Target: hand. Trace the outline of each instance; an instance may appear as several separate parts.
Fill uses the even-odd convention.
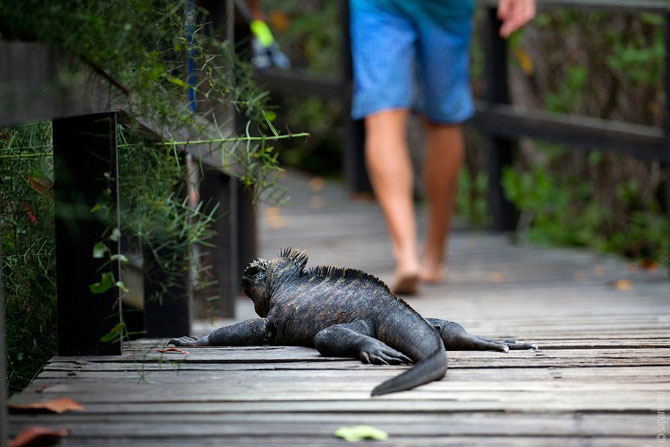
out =
[[[505,38],[526,24],[535,16],[536,8],[535,0],[499,0],[497,16],[503,23],[500,29],[500,35]]]

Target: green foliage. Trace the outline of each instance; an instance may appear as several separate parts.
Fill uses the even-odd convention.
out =
[[[12,1],[0,0],[0,28],[3,39],[36,40],[62,48],[78,57],[113,84],[114,103],[121,103],[131,116],[149,124],[164,135],[182,135],[200,140],[188,143],[220,156],[224,168],[265,199],[280,200],[274,181],[278,170],[278,154],[268,142],[283,138],[271,124],[274,112],[266,109],[267,94],[258,90],[251,80],[251,67],[235,57],[233,49],[210,32],[208,23],[194,20],[206,16],[204,11],[190,11],[188,0],[130,0],[122,2],[103,2],[95,0]],[[50,123],[45,123],[0,131],[0,229],[5,286],[9,375],[9,385],[12,392],[21,389],[55,350],[55,303],[53,225],[53,199],[50,194],[53,172]],[[161,268],[168,273],[165,289],[173,285],[169,272],[183,273],[186,245],[201,241],[210,234],[211,215],[202,214],[203,204],[190,202],[182,186],[185,178],[183,157],[176,151],[176,143],[149,144],[137,135],[135,127],[126,130],[119,128],[122,229],[109,227],[104,239],[91,249],[91,257],[106,260],[98,283],[89,285],[93,293],[101,293],[114,286],[126,292],[126,286],[111,275],[112,261],[127,261],[125,255],[110,256],[107,242],[119,240],[122,232],[127,240],[139,239],[154,251]],[[233,126],[220,117],[231,106],[248,119],[246,135],[240,138],[230,134]],[[190,54],[198,74],[194,88],[197,94],[197,113],[188,106],[187,58]],[[109,203],[98,203],[89,212],[107,215],[112,211]],[[124,333],[125,325],[121,323],[102,339],[112,340]],[[67,84],[76,78],[74,73],[64,73],[55,82]]]
[[[503,176],[503,185],[506,197],[521,210],[520,229],[531,241],[548,244],[591,247],[603,251],[624,254],[639,261],[668,263],[668,242],[665,220],[655,201],[645,202],[640,195],[637,183],[632,180],[616,189],[617,195],[624,209],[624,219],[618,218],[611,208],[605,206],[597,200],[592,183],[573,176],[560,176],[543,166],[538,164],[523,172],[510,168],[506,169]]]
[[[584,98],[580,91],[586,87],[589,75],[587,67],[576,65],[568,68],[564,81],[556,91],[551,91],[546,93],[545,100],[546,108],[551,111],[558,112],[571,112],[579,109],[582,105]]]
[[[563,8],[540,12],[534,21],[507,42],[513,103],[520,106],[659,127],[663,126],[664,21],[662,15],[643,13],[630,14]],[[630,157],[599,152],[596,147],[586,151],[545,142],[524,140],[512,169],[505,171],[503,183],[507,197],[522,210],[519,231],[530,240],[559,245],[587,246],[650,262],[667,262],[668,239],[664,224],[663,191],[668,181],[668,169],[657,162],[638,161]],[[474,90],[480,97],[483,93],[481,62],[475,48]],[[485,165],[475,154],[483,152],[484,148],[473,147],[468,158],[480,160],[476,166],[481,172]]]
[[[486,200],[488,187],[488,178],[484,172],[475,172],[474,175],[467,169],[462,169],[458,178],[457,212],[460,216],[465,217],[469,223],[475,227],[480,228],[486,227],[490,222],[490,217]]]
[[[26,385],[45,361],[55,353],[56,304],[55,291],[54,202],[52,197],[53,171],[53,161],[49,156],[51,148],[51,124],[47,122],[0,131],[0,229],[2,264],[2,272],[4,277],[8,388],[10,392],[16,392]]]
[[[268,21],[279,44],[289,57],[294,68],[315,74],[338,77],[342,72],[341,45],[341,29],[339,18],[341,2],[333,0],[265,0],[263,5],[268,15]],[[292,129],[307,129],[312,137],[304,143],[283,142],[280,147],[280,160],[282,164],[295,167],[316,174],[332,178],[340,176],[342,170],[343,116],[350,112],[339,104],[314,97],[285,98],[280,111],[291,111],[283,114],[286,120],[278,125]]]

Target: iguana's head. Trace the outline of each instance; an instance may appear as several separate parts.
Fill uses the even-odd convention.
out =
[[[307,262],[307,254],[303,251],[289,248],[282,250],[279,257],[271,260],[257,259],[250,263],[243,273],[242,280],[242,286],[244,291],[254,303],[254,307],[257,314],[262,317],[267,316],[270,308],[270,301],[275,288],[283,281],[290,281],[289,278],[302,273]]]
[[[262,317],[266,316],[269,310],[269,303],[272,292],[272,266],[270,261],[263,259],[256,259],[245,269],[242,278],[242,286],[244,291],[247,295],[254,303],[254,307],[257,314]]]

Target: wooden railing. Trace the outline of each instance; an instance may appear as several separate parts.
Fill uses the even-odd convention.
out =
[[[1,91],[0,128],[44,120],[52,120],[53,128],[56,257],[58,312],[58,352],[62,355],[92,355],[117,354],[121,352],[120,340],[104,343],[100,339],[120,321],[113,317],[120,307],[119,288],[113,287],[101,294],[93,295],[88,285],[98,282],[104,260],[92,259],[93,248],[111,226],[121,227],[118,205],[119,179],[117,129],[122,126],[136,130],[149,140],[162,140],[164,135],[124,113],[123,94],[112,80],[98,74],[83,62],[56,49],[37,43],[1,42],[0,47],[1,84],[12,87]],[[216,236],[209,242],[215,245],[213,275],[219,286],[213,291],[220,299],[215,303],[217,316],[233,316],[235,300],[239,293],[239,247],[243,245],[246,252],[255,247],[255,221],[251,202],[230,173],[224,171],[222,161],[189,146],[188,153],[208,173],[200,184],[199,196],[209,206],[219,205],[215,218]],[[144,266],[144,330],[147,337],[171,337],[190,333],[192,301],[187,252],[180,253],[184,261],[183,275],[175,279],[172,275],[173,290],[164,290],[167,282],[160,269],[152,268],[157,263],[152,250],[143,250]],[[109,222],[103,222],[88,212],[107,191],[116,213]],[[162,302],[147,299],[154,290],[162,290]],[[120,254],[120,242],[110,243],[111,255]],[[113,265],[115,280],[119,280],[119,265]],[[77,81],[66,85],[59,83],[64,78]],[[63,69],[77,76],[62,77]]]

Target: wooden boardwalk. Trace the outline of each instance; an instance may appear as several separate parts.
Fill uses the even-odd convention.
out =
[[[505,353],[449,352],[449,371],[444,379],[410,391],[372,399],[368,394],[375,384],[397,374],[402,367],[371,366],[352,360],[322,357],[315,350],[293,347],[208,348],[190,349],[190,355],[156,353],[160,340],[137,341],[120,357],[54,358],[29,388],[11,400],[16,403],[69,397],[83,403],[85,410],[57,415],[10,415],[10,434],[32,424],[72,429],[61,445],[184,446],[215,445],[271,446],[346,445],[332,434],[342,425],[370,424],[389,432],[389,440],[378,445],[460,446],[471,445],[527,446],[661,446],[656,437],[670,427],[659,423],[660,412],[670,408],[670,286],[665,270],[642,270],[623,261],[585,251],[510,244],[505,236],[457,229],[452,233],[448,281],[442,286],[424,287],[422,294],[407,301],[424,315],[458,321],[474,333],[499,338],[507,337],[538,342],[542,350]],[[287,208],[261,208],[261,253],[271,258],[285,245],[308,249],[312,264],[335,264],[361,268],[388,280],[393,268],[384,224],[376,204],[350,201],[340,187],[293,174],[284,180],[294,198]],[[240,319],[254,316],[249,300],[239,300]],[[203,322],[197,326],[200,333],[225,322]]]

